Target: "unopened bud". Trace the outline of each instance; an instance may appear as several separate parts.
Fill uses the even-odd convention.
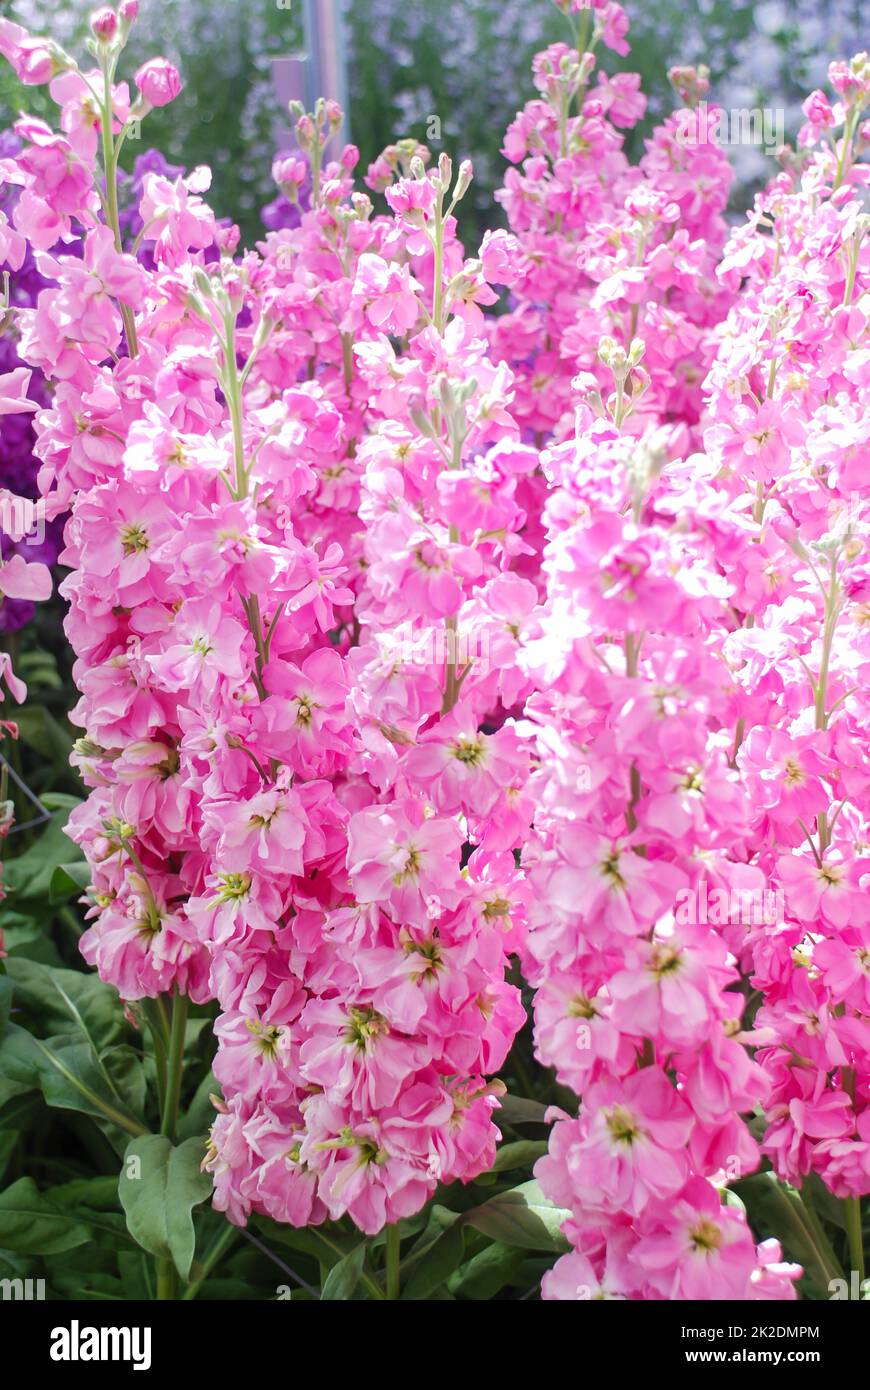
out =
[[[103,6],[91,15],[90,22],[91,33],[103,44],[111,43],[118,31],[118,17],[113,9],[108,6]]]

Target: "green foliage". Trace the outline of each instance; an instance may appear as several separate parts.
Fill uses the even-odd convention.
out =
[[[193,1137],[175,1148],[164,1135],[147,1134],[131,1140],[125,1151],[119,1182],[120,1201],[126,1215],[128,1229],[138,1244],[155,1256],[173,1260],[182,1279],[188,1280],[195,1249],[193,1208],[206,1200],[211,1190],[211,1177],[201,1172],[202,1144]]]

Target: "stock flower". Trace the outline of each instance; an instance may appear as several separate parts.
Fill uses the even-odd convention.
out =
[[[0,377],[4,429],[33,428],[50,515],[69,509],[62,562],[82,737],[73,756],[90,793],[68,822],[94,882],[83,954],[129,1000],[178,991],[218,1004],[216,1073],[224,1093],[207,1156],[216,1207],[241,1224],[255,1211],[299,1225],[348,1217],[367,1235],[418,1212],[440,1184],[473,1179],[494,1162],[501,1069],[526,1015],[508,972],[515,953],[534,997],[534,1055],[579,1097],[578,1115],[559,1114],[536,1173],[573,1247],[543,1279],[544,1298],[793,1298],[797,1273],[722,1192],[766,1158],[791,1183],[811,1173],[850,1201],[868,1191],[866,612],[867,262],[854,138],[868,86],[862,62],[831,69],[838,100],[811,95],[804,155],[770,182],[743,225],[727,228],[730,169],[711,132],[666,116],[632,166],[624,137],[645,111],[636,74],[592,77],[597,43],[624,55],[627,16],[612,0],[575,1],[589,48],[554,44],[534,60],[536,94],[508,129],[502,204],[509,224],[467,257],[453,213],[472,171],[391,146],[368,171],[389,212],[354,191],[355,146],[327,156],[342,114],[329,102],[296,121],[300,153],[278,158],[273,171],[286,202],[252,250],[206,204],[210,172],[142,166],[124,233],[100,187],[98,127],[84,75],[54,46],[0,20],[0,50],[25,82],[50,82],[61,126],[22,116],[0,177],[14,192],[0,213],[0,255],[15,277],[32,262],[45,283],[17,319],[17,360]],[[182,86],[173,65],[157,57],[108,94],[112,126],[174,100]],[[681,907],[709,881],[721,893],[770,891],[786,904],[773,922],[730,912],[687,922]],[[0,592],[17,601],[48,593],[46,566],[26,563],[18,524],[3,535]],[[121,44],[136,16],[135,0],[95,18],[97,35]],[[679,68],[674,83],[688,98],[707,91],[704,74]],[[497,284],[511,287],[504,314],[483,315]],[[4,653],[0,671],[13,699],[25,693]]]
[[[169,62],[161,57],[148,60],[138,69],[134,78],[135,84],[145,101],[152,107],[163,107],[175,99],[181,91],[181,80],[177,69]]]
[[[28,369],[21,367],[0,375],[0,415],[5,415],[36,411],[39,407],[37,403],[28,399],[27,394],[32,374]]]

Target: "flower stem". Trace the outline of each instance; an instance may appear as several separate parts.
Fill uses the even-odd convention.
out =
[[[443,277],[444,243],[443,192],[440,187],[436,197],[434,237],[434,274],[433,307],[432,319],[437,333],[442,337],[444,332],[443,317]]]
[[[865,1267],[860,1199],[855,1197],[843,1199],[843,1213],[845,1217],[850,1256],[850,1269],[857,1271],[859,1288],[865,1277]]]
[[[190,1282],[182,1295],[182,1299],[186,1301],[195,1299],[201,1287],[205,1283],[211,1272],[239,1235],[238,1228],[227,1221],[205,1255],[196,1275]],[[196,1263],[193,1269],[197,1269]]]
[[[386,1232],[386,1296],[388,1300],[398,1300],[400,1293],[400,1250],[401,1238],[399,1222],[388,1225]]]
[[[177,1280],[175,1267],[172,1259],[158,1258],[156,1262],[157,1288],[157,1301],[168,1301],[175,1300],[177,1292]]]
[[[102,156],[106,186],[106,213],[109,226],[113,234],[116,249],[120,255],[123,250],[119,216],[117,178],[117,154],[113,139],[113,110],[112,87],[115,64],[106,60],[103,69],[104,84],[102,106],[100,117]],[[134,358],[138,353],[138,342],[133,311],[127,304],[119,303],[129,355]]]
[[[161,1123],[161,1132],[174,1143],[176,1134],[182,1080],[183,1056],[188,1008],[187,996],[176,994],[173,999],[171,1030],[167,1061],[167,1079]]]

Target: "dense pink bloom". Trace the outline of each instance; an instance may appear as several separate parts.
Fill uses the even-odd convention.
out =
[[[534,1054],[579,1101],[575,1113],[557,1112],[536,1176],[572,1247],[543,1278],[545,1299],[792,1299],[798,1271],[773,1239],[760,1242],[727,1188],[766,1161],[783,1181],[820,1180],[838,1198],[870,1191],[867,672],[870,652],[868,254],[856,129],[870,92],[865,59],[831,67],[836,100],[812,93],[800,146],[739,225],[725,223],[731,173],[715,138],[669,114],[630,165],[624,135],[645,112],[636,74],[593,75],[597,45],[626,54],[627,15],[613,0],[559,0],[580,18],[573,46],[556,42],[534,59],[535,93],[505,135],[504,230],[487,233],[476,257],[459,244],[455,211],[473,171],[404,144],[386,149],[366,176],[388,213],[354,190],[355,146],[326,157],[342,113],[329,101],[296,122],[300,153],[276,159],[272,174],[292,206],[285,224],[247,251],[206,203],[209,170],[144,179],[139,257],[105,221],[90,78],[50,44],[0,20],[0,50],[25,82],[50,82],[61,126],[22,116],[20,153],[0,173],[18,191],[12,221],[0,214],[0,260],[17,274],[29,244],[47,284],[34,307],[15,311],[23,366],[0,378],[0,414],[34,413],[42,492],[52,516],[66,509],[63,594],[79,692],[74,760],[90,793],[68,822],[92,875],[83,956],[130,1001],[177,991],[217,1003],[215,1074],[223,1090],[206,1157],[217,1208],[238,1224],[257,1211],[299,1226],[347,1217],[367,1235],[420,1211],[439,1185],[478,1177],[495,1159],[501,1070],[525,1018],[513,956],[534,996]],[[154,57],[108,96],[112,129],[175,99],[182,84],[172,64]],[[3,492],[0,595],[45,598],[50,574],[22,552],[21,500]],[[94,16],[100,62],[136,19],[135,0]],[[708,90],[704,72],[677,68],[673,83],[689,102]],[[44,410],[26,399],[33,367],[52,383]],[[0,674],[14,700],[25,692],[4,654]],[[486,315],[497,285],[511,288],[504,314]]]

